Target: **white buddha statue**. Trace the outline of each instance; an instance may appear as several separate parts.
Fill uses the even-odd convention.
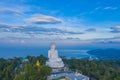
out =
[[[52,43],[51,46],[51,48],[48,52],[48,57],[49,59],[46,63],[46,65],[50,66],[52,68],[57,68],[64,67],[64,65],[62,59],[58,57],[58,52],[59,51],[55,50],[55,46],[56,47],[54,43]]]
[[[50,61],[55,61],[53,60],[60,61],[61,61],[61,58],[58,57],[58,52],[59,51],[55,50],[55,44],[53,42],[51,45],[51,48],[48,52],[48,57]]]

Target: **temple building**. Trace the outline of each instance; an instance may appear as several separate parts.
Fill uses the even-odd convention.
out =
[[[64,67],[64,64],[62,60],[58,55],[58,51],[55,49],[56,47],[54,43],[52,43],[49,51],[48,52],[48,62],[47,60],[46,65],[52,68],[53,69],[59,69]]]

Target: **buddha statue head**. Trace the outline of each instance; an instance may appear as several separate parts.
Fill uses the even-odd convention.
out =
[[[56,48],[55,43],[51,43],[51,49],[54,50],[55,50],[55,46]]]

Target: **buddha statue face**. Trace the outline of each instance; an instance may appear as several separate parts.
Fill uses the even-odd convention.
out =
[[[55,47],[55,43],[52,43],[51,45],[51,49],[54,50],[56,46]]]

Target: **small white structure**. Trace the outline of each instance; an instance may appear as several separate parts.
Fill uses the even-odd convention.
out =
[[[48,52],[48,57],[49,59],[46,63],[46,65],[54,69],[55,68],[63,68],[64,66],[64,64],[61,58],[59,57],[58,56],[58,51],[54,48],[56,47],[54,43],[52,43],[51,46],[50,50]]]

